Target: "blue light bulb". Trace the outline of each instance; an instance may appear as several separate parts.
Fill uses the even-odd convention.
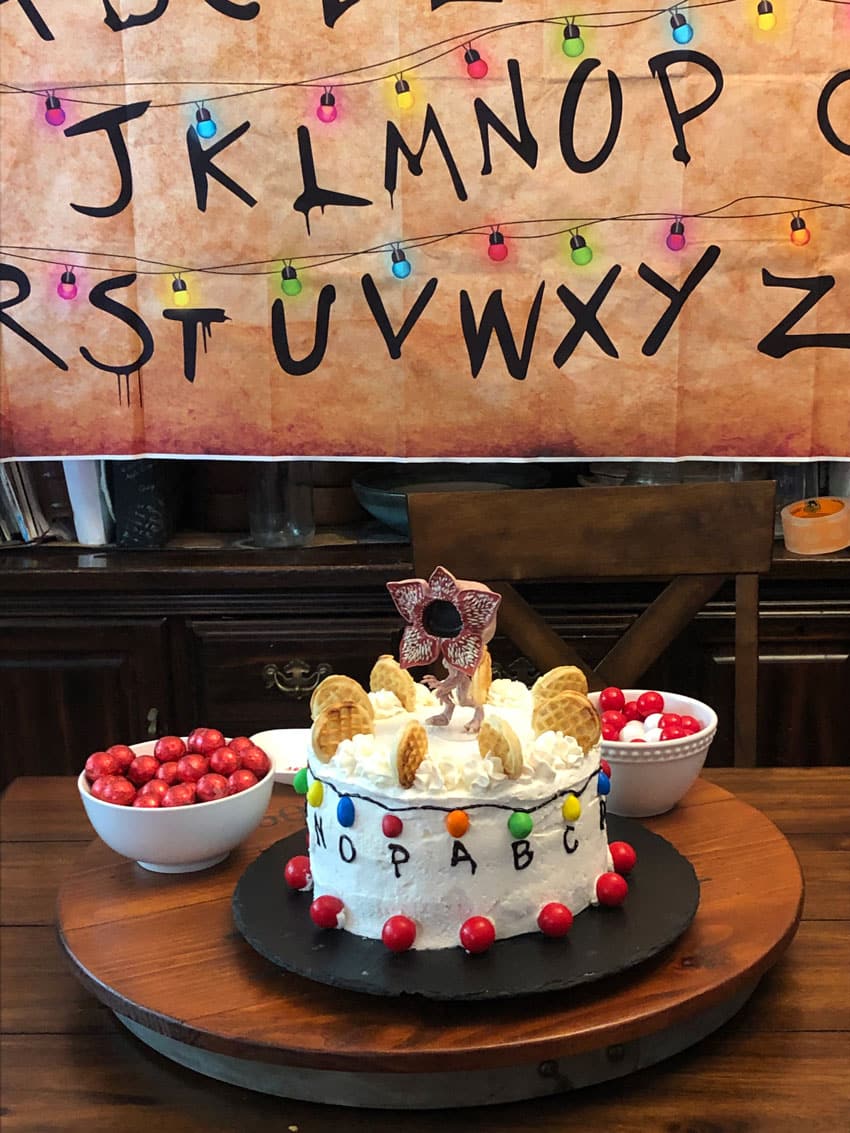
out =
[[[406,279],[411,273],[412,267],[401,248],[393,249],[392,256],[392,272],[395,277],[399,279]]]
[[[673,39],[677,44],[684,45],[692,41],[694,33],[693,29],[686,19],[685,16],[678,12],[674,12],[671,18],[670,23],[672,30]]]
[[[199,136],[206,140],[213,138],[217,132],[217,127],[209,112],[206,108],[200,107],[196,113],[196,131]]]

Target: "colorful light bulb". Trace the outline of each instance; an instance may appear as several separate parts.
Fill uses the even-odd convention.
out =
[[[406,279],[411,273],[412,268],[410,263],[407,259],[404,251],[399,248],[395,248],[392,252],[392,272],[395,277],[399,279]]]
[[[508,257],[508,247],[505,242],[504,235],[495,229],[489,236],[488,256],[495,262],[502,262]]]
[[[684,16],[676,10],[671,17],[670,24],[674,41],[678,44],[683,45],[689,43],[693,38],[694,33],[693,29]]]
[[[284,294],[293,297],[301,293],[302,289],[302,282],[298,279],[296,269],[290,265],[286,265],[281,272],[281,287]]]
[[[562,50],[565,55],[571,58],[576,58],[581,56],[586,48],[580,32],[580,28],[575,23],[569,23],[564,27],[562,46]]]
[[[57,127],[62,125],[66,119],[66,115],[61,105],[61,102],[58,97],[51,93],[47,97],[45,103],[45,120],[51,125]]]
[[[769,31],[774,29],[776,25],[776,17],[773,6],[770,0],[760,0],[757,7],[757,23],[760,30],[765,31]]]
[[[185,307],[189,305],[189,295],[186,282],[181,278],[175,278],[172,284],[173,300],[176,307]]]
[[[395,84],[395,91],[398,105],[401,110],[410,110],[416,101],[408,83],[404,78],[399,78]]]
[[[60,281],[57,287],[57,294],[64,300],[74,300],[79,292],[76,284],[76,276],[72,270],[68,268],[63,273]]]
[[[807,228],[805,220],[800,215],[792,218],[791,224],[790,239],[793,244],[798,247],[802,247],[808,244],[811,238],[811,233]]]
[[[331,123],[335,121],[338,115],[335,98],[333,94],[330,90],[326,90],[321,96],[319,104],[316,111],[316,115],[319,120],[324,123]]]
[[[573,263],[579,266],[587,266],[592,260],[593,256],[592,249],[588,246],[584,237],[577,233],[570,238],[571,258]]]
[[[469,47],[465,52],[464,57],[467,67],[467,71],[470,77],[474,79],[481,79],[487,76],[488,70],[488,65],[476,49]]]
[[[216,123],[212,118],[210,112],[204,107],[199,107],[196,112],[196,131],[199,136],[204,139],[210,139],[215,136],[217,129]]]
[[[671,251],[678,252],[682,250],[685,246],[686,242],[684,225],[681,219],[676,219],[671,226],[669,233],[666,239],[666,245]]]

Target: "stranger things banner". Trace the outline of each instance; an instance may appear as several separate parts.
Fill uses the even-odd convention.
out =
[[[375,457],[843,457],[850,451],[850,5],[834,0],[723,0],[658,7],[585,1],[580,14],[537,0],[0,0],[2,211],[0,215],[0,455],[197,454]]]

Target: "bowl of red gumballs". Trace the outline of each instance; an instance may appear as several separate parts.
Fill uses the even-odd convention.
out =
[[[164,873],[182,873],[206,869],[220,862],[259,825],[266,811],[274,783],[272,763],[267,754],[244,735],[227,741],[218,729],[197,727],[186,737],[171,736],[132,745],[117,744],[89,756],[77,783],[88,818],[100,838],[112,849],[148,870]]]
[[[713,709],[699,700],[678,694],[653,690],[609,688],[588,694],[600,715],[602,732],[601,753],[610,768],[607,808],[610,813],[628,817],[646,817],[667,812],[685,795],[702,769],[717,727],[717,716]]]

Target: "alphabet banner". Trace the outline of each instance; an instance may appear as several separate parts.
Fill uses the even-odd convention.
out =
[[[536,0],[0,0],[0,336],[0,456],[213,455],[370,458],[847,457],[850,453],[850,4],[845,0],[712,0],[656,7],[587,0],[580,15]]]

